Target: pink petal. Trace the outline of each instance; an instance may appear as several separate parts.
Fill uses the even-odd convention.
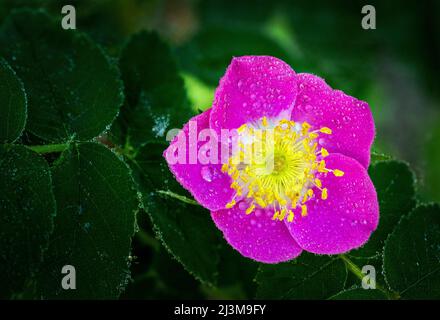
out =
[[[232,247],[239,251],[242,255],[260,262],[269,263],[277,263],[293,259],[299,255],[302,251],[290,234],[284,223],[277,221],[272,221],[273,211],[258,209],[249,215],[245,214],[243,203],[239,203],[232,208],[210,213],[218,228],[224,233],[224,237]]]
[[[210,123],[212,128],[218,132],[222,129],[234,129],[249,121],[259,119],[264,116],[271,117],[275,117],[284,111],[288,119],[295,102],[297,91],[296,75],[289,65],[276,58],[268,56],[244,56],[233,59],[221,81],[216,91],[212,110]]]
[[[340,153],[356,159],[367,169],[370,159],[370,149],[374,139],[375,131],[373,118],[369,107],[367,103],[347,95],[339,90],[334,90],[326,84],[324,80],[314,75],[305,73],[297,75],[299,90],[295,106],[292,113],[292,120],[299,121],[306,121],[315,127],[329,127],[334,132],[330,135],[322,137],[321,145],[329,151],[335,153]]]
[[[327,167],[342,170],[345,174],[341,177],[336,177],[331,173],[319,174],[322,183],[328,190],[328,200],[321,200],[319,190],[315,190],[316,199],[312,199],[307,202],[308,215],[302,218],[298,211],[293,223],[286,222],[287,227],[298,244],[305,250],[319,254],[339,254],[361,246],[366,243],[372,233],[378,225],[379,213],[378,201],[375,189],[365,169],[355,160],[340,154],[332,154],[326,158]]]
[[[211,163],[201,163],[200,158],[198,155],[201,148],[205,145],[209,138],[205,141],[191,142],[189,136],[190,123],[192,122],[192,126],[197,125],[197,129],[194,136],[197,139],[198,134],[205,129],[209,129],[209,120],[211,108],[202,113],[192,118],[183,128],[180,132],[180,135],[186,137],[186,141],[181,145],[186,145],[185,154],[183,163],[176,162],[174,156],[179,139],[179,134],[164,152],[164,156],[172,173],[173,173],[176,179],[184,188],[188,190],[199,203],[210,210],[219,210],[225,208],[226,204],[230,202],[235,192],[230,186],[231,182],[231,178],[227,175],[221,172],[221,148],[219,143],[215,139],[215,145],[217,143],[218,157],[215,157],[215,164]],[[191,154],[195,161],[190,162]]]

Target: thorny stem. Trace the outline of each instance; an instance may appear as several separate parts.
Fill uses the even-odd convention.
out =
[[[365,276],[365,275],[358,266],[345,255],[343,254],[342,254],[338,257],[342,260],[343,260],[348,270],[351,272],[358,278],[362,281]],[[389,290],[377,283],[376,284],[376,289],[384,293],[388,298],[389,299],[398,299],[399,297],[400,296],[396,293]]]

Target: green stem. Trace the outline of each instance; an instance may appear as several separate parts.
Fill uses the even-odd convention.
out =
[[[51,144],[47,145],[29,146],[25,146],[28,148],[40,154],[54,153],[61,152],[68,148],[69,145],[67,144]]]
[[[364,275],[359,267],[355,264],[347,257],[346,256],[341,254],[341,255],[338,256],[343,260],[346,265],[348,270],[350,271],[357,277],[361,280],[363,279],[365,275]]]
[[[190,205],[195,205],[199,206],[200,204],[196,201],[192,199],[186,197],[173,192],[169,190],[158,190],[157,193],[168,196],[169,197],[174,198],[185,203],[192,204]]]
[[[358,278],[362,281],[365,276],[365,275],[358,266],[345,255],[342,254],[338,256],[343,260],[346,265],[347,269],[351,272]],[[382,292],[390,299],[397,299],[400,297],[397,293],[390,291],[382,286],[376,282],[376,289]]]

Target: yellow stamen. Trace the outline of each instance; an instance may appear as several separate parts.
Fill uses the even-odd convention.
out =
[[[307,122],[303,122],[302,125],[302,129],[301,133],[304,135],[306,135],[308,131],[311,127]]]
[[[222,171],[227,173],[232,179],[231,188],[235,190],[235,198],[225,207],[232,208],[239,201],[244,198],[249,198],[249,206],[244,212],[249,215],[257,208],[271,208],[275,211],[272,217],[273,220],[286,220],[294,223],[294,210],[299,207],[301,216],[307,216],[307,202],[314,198],[317,189],[321,191],[320,197],[325,200],[328,196],[328,191],[323,186],[323,182],[316,176],[318,172],[322,173],[331,172],[338,177],[344,174],[341,170],[327,169],[325,159],[330,154],[326,149],[321,147],[318,140],[320,133],[331,134],[331,130],[326,127],[318,129],[314,128],[307,122],[298,123],[285,119],[278,120],[263,117],[259,120],[241,126],[236,130],[239,131],[237,148],[226,164],[222,165]]]
[[[327,188],[323,188],[322,191],[321,196],[322,200],[326,200],[328,197],[328,192]]]
[[[287,219],[289,223],[290,222],[293,222],[294,218],[294,214],[291,209],[290,211],[289,209],[289,214]]]
[[[238,133],[242,133],[247,127],[247,126],[248,125],[244,124],[240,126],[237,130]]]
[[[322,133],[327,134],[332,134],[332,130],[330,128],[326,127],[322,127],[319,131]]]
[[[255,197],[255,200],[260,207],[265,208],[266,206],[266,202],[260,197]]]
[[[251,206],[247,208],[245,212],[247,213],[245,214],[249,214],[252,213],[255,208],[255,205],[253,204],[251,204]]]
[[[324,160],[321,160],[319,163],[318,168],[318,172],[327,172],[326,168],[326,164]]]
[[[236,203],[235,199],[232,200],[228,203],[226,204],[226,208],[228,208],[228,209],[233,207]]]
[[[322,186],[322,183],[320,179],[316,178],[315,181],[316,186],[319,188],[323,187]]]
[[[301,214],[303,217],[307,216],[307,207],[306,205],[302,205],[301,208]]]
[[[302,203],[305,204],[303,203],[307,202],[308,198],[308,194],[306,193],[303,197]]]
[[[279,216],[279,220],[281,221],[285,218],[287,211],[284,207],[281,211],[280,215]]]
[[[344,172],[338,169],[334,169],[336,170],[333,170],[333,174],[337,177],[342,177],[344,174]]]

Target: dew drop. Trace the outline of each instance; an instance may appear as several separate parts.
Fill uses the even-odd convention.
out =
[[[243,201],[242,200],[239,204],[239,209],[243,211],[247,209],[248,205]]]
[[[344,123],[349,123],[351,120],[352,119],[348,116],[344,116],[342,119]]]
[[[305,109],[308,113],[309,112],[313,110],[313,106],[309,104],[308,103],[305,107]]]
[[[83,227],[84,231],[89,232],[91,228],[91,223],[89,222],[85,222],[87,223],[84,223]]]
[[[286,97],[283,95],[279,95],[278,98],[278,100],[282,101],[286,100]]]
[[[263,210],[259,209],[258,208],[255,212],[255,216],[258,217],[259,217],[263,214]]]
[[[203,166],[201,170],[201,175],[204,180],[208,182],[212,182],[215,177],[215,173],[213,168],[209,166]]]

